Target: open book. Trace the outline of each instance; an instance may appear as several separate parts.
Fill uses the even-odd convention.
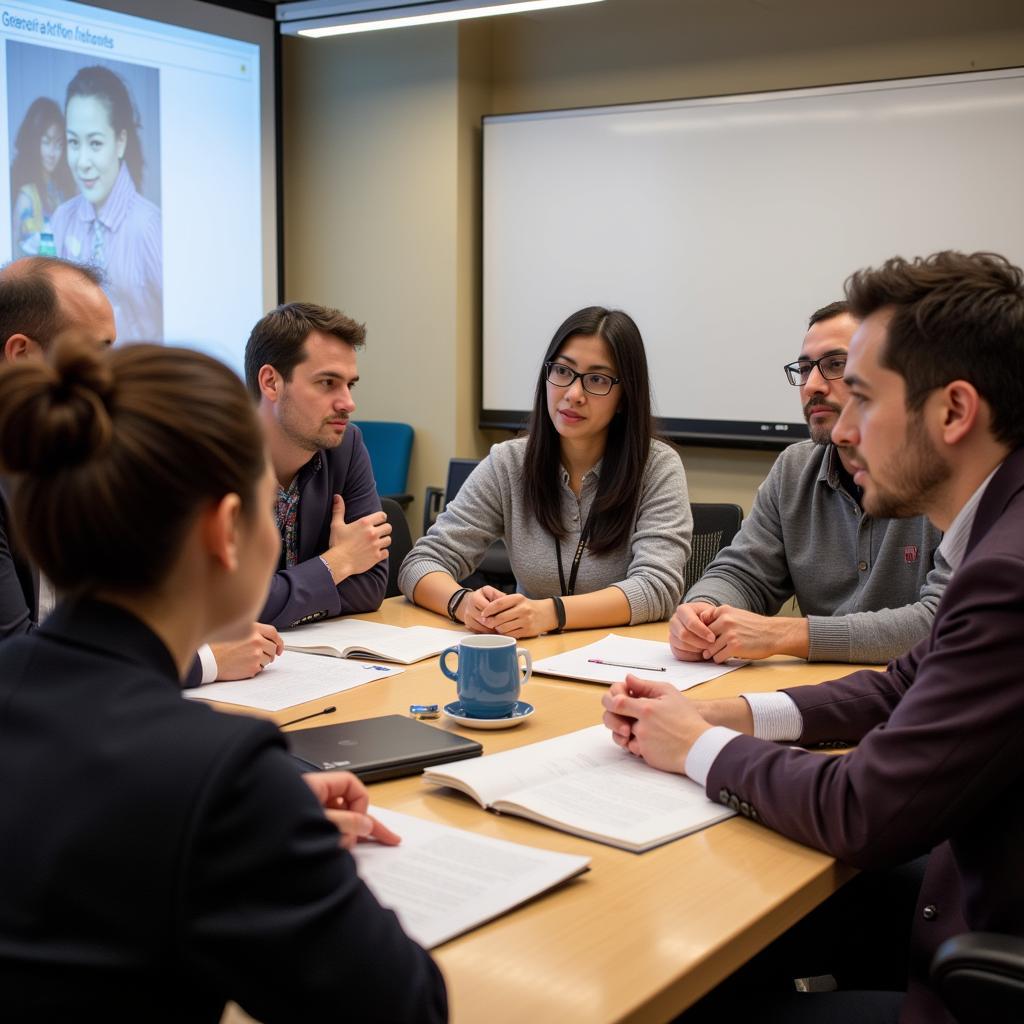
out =
[[[475,799],[483,807],[527,818],[544,825],[633,852],[642,852],[718,822],[736,813],[707,799],[701,786],[682,776],[661,772],[616,746],[607,728],[599,725],[548,740],[465,762],[429,768],[424,773],[425,781],[458,789]]]
[[[668,643],[625,637],[612,633],[598,641],[563,653],[535,661],[532,668],[535,673],[551,675],[608,685],[624,679],[627,673],[649,680],[669,683],[682,691],[742,667],[748,663],[734,658],[722,665],[711,662],[683,662],[674,658]]]
[[[394,910],[406,932],[425,948],[431,948],[496,917],[588,869],[590,858],[548,851],[479,835],[374,806],[371,813],[403,838],[396,848],[373,843],[359,843],[353,850],[360,877],[384,906]]]
[[[338,618],[310,624],[282,632],[286,649],[304,653],[325,655],[342,658],[360,658],[387,661],[408,665],[439,654],[443,650],[471,634],[443,628],[416,626],[406,628],[359,620]]]

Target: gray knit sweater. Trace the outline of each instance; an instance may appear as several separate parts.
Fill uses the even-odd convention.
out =
[[[526,438],[495,444],[425,536],[418,540],[403,563],[399,575],[399,586],[410,601],[418,581],[429,572],[443,571],[460,580],[473,572],[494,540],[504,538],[519,590],[532,599],[560,594],[555,540],[525,508],[522,495]],[[630,606],[631,624],[664,619],[672,614],[682,595],[685,565],[690,553],[692,522],[684,471],[677,453],[662,441],[652,441],[631,536],[620,548],[597,555],[584,551],[575,587],[578,594],[593,592],[614,585],[624,593]],[[585,475],[579,500],[569,486],[568,474],[563,470],[559,484],[563,519],[568,531],[561,543],[561,557],[566,581],[582,528],[597,492],[600,463]]]
[[[937,550],[942,534],[923,517],[900,520],[871,519],[842,487],[836,468],[838,457],[835,447],[806,441],[792,445],[781,454],[758,491],[752,509],[731,545],[719,554],[686,596],[686,602],[702,600],[746,609],[762,615],[773,615],[794,595],[809,624],[809,660],[880,663],[902,654],[927,635],[951,571]]]

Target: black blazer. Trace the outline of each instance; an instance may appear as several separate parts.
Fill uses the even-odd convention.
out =
[[[444,984],[430,956],[403,934],[393,913],[383,910],[356,875],[355,867],[269,722],[221,713],[182,699],[173,660],[157,636],[131,615],[110,605],[84,601],[61,604],[37,632],[0,644],[0,977],[5,1019],[43,1022],[65,1020],[216,1022],[229,998],[265,1024],[305,1021],[442,1021],[447,1017]]]
[[[29,632],[35,628],[38,616],[38,574],[21,552],[13,535],[9,517],[5,482],[0,478],[0,640]]]

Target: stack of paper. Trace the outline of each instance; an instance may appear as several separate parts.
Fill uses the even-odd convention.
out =
[[[327,660],[286,650],[257,676],[248,680],[214,683],[183,691],[186,698],[228,703],[270,711],[275,711],[350,689],[375,680],[400,673],[403,669],[346,661]]]
[[[353,851],[361,878],[384,906],[394,910],[407,934],[429,949],[496,917],[589,868],[589,858],[547,851],[475,834],[373,806],[371,813],[403,838],[397,848],[363,841]]]

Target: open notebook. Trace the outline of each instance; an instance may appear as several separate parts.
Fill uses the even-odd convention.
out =
[[[471,634],[450,629],[422,626],[400,627],[353,619],[338,618],[310,624],[282,632],[286,650],[344,658],[374,659],[408,665],[437,655],[446,648],[455,644]]]
[[[362,880],[384,906],[394,910],[406,932],[425,948],[432,948],[488,921],[587,870],[590,858],[548,851],[473,833],[373,806],[371,813],[403,838],[398,847],[389,847],[370,842],[359,843],[352,851]]]
[[[535,661],[533,665],[533,672],[608,685],[624,679],[627,673],[649,680],[669,683],[681,691],[743,667],[749,662],[733,659],[721,665],[711,662],[681,662],[674,657],[668,643],[627,637],[611,633],[600,640],[588,645]]]
[[[474,798],[482,807],[527,818],[544,825],[633,852],[642,852],[730,817],[736,812],[709,800],[700,786],[683,776],[662,772],[617,747],[606,727],[599,725],[541,742],[490,755],[468,762],[427,769],[424,774],[425,781],[459,790]]]

